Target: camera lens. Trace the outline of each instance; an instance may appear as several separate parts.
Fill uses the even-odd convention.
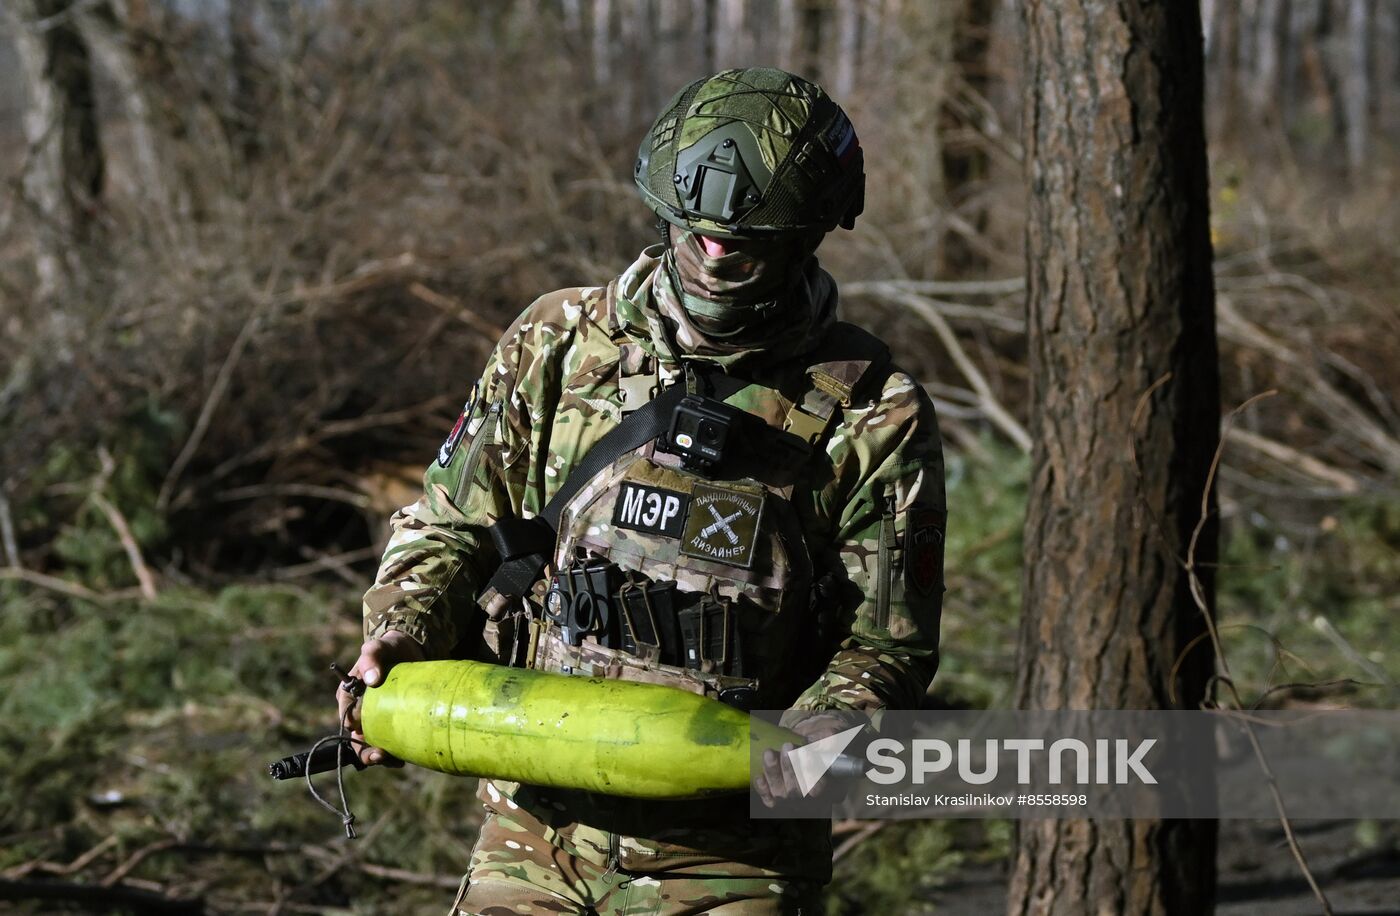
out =
[[[708,445],[713,445],[717,443],[719,439],[719,429],[714,423],[702,423],[700,431],[702,441]]]

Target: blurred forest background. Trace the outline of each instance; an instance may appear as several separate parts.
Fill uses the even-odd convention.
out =
[[[305,746],[333,725],[331,660],[349,661],[359,640],[359,595],[370,581],[391,509],[408,502],[496,335],[541,291],[608,280],[655,234],[629,180],[638,139],[659,106],[684,82],[723,66],[780,65],[821,82],[853,115],[871,172],[867,209],[855,232],[833,234],[820,253],[842,285],[844,314],[885,336],[938,403],[947,443],[950,516],[944,665],[927,703],[968,708],[1006,706],[1013,678],[1027,460],[1018,9],[1011,0],[526,0],[462,4],[433,0],[0,0],[0,754],[0,905],[36,912],[123,904],[138,912],[360,913],[445,911],[475,838],[471,783],[419,771],[353,773],[347,780],[364,829],[355,843],[294,784],[270,784],[264,763]],[[1233,669],[1260,704],[1390,704],[1400,663],[1400,307],[1400,2],[1392,0],[1205,0],[1213,223],[1225,409],[1269,390],[1229,431],[1220,486],[1223,532],[1219,606]],[[995,910],[1011,828],[1001,822],[840,824],[831,913]],[[1272,824],[1226,825],[1221,912],[1283,911],[1303,888]],[[1366,899],[1368,880],[1400,873],[1396,827],[1366,822],[1303,831],[1318,877]]]

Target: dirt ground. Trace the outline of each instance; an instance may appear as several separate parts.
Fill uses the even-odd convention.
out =
[[[1217,916],[1316,916],[1321,910],[1288,851],[1281,831],[1274,822],[1226,821],[1221,824]],[[1391,844],[1370,852],[1357,852],[1353,822],[1304,822],[1296,827],[1306,854],[1333,907],[1335,916],[1400,916],[1400,852]],[[1001,867],[964,870],[961,879],[946,886],[934,901],[938,912],[956,916],[982,916],[1003,911],[1005,900],[1005,874]]]

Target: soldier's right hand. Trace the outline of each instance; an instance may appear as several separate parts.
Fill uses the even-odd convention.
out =
[[[419,643],[401,631],[389,630],[380,637],[363,642],[359,656],[349,673],[360,678],[372,689],[384,683],[391,668],[398,663],[425,661],[426,657]],[[358,748],[361,760],[368,765],[402,766],[402,762],[382,749],[366,745],[360,719],[360,706],[350,694],[338,688],[336,694],[339,720],[350,729],[352,742]]]

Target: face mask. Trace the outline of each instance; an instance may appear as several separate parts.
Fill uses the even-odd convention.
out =
[[[668,258],[685,312],[707,333],[720,336],[733,336],[767,322],[799,284],[803,268],[816,247],[808,237],[768,242],[744,242],[743,249],[716,257],[706,254],[698,235],[672,228],[671,233],[672,244]]]
[[[792,286],[773,307],[726,304],[684,293],[675,278],[676,268],[669,251],[651,276],[650,295],[656,311],[656,324],[647,319],[654,340],[664,340],[666,352],[697,357],[728,367],[758,357],[777,362],[811,348],[835,319],[837,300],[834,282],[813,256],[806,257]],[[699,312],[723,311],[722,319],[704,317]]]

